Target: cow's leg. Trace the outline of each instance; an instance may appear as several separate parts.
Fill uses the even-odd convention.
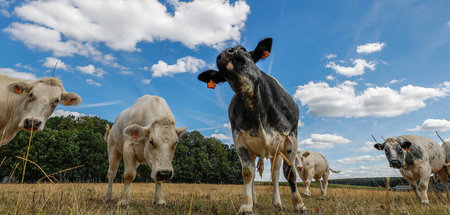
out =
[[[166,203],[164,199],[164,195],[162,187],[162,181],[156,181],[155,184],[156,188],[155,189],[155,195],[154,204],[157,205],[166,205]]]
[[[124,185],[120,200],[117,205],[125,208],[129,206],[130,198],[130,192],[129,188],[133,180],[135,179],[136,175],[136,171],[139,164],[136,159],[135,154],[134,148],[132,148],[132,146],[125,144],[124,151],[124,155],[123,157],[125,169],[124,170]]]
[[[312,181],[314,173],[312,170],[305,170],[306,177],[305,186],[305,191],[304,195],[310,197],[311,195],[310,189],[310,185]]]
[[[242,169],[242,173],[244,185],[244,189],[242,203],[240,207],[239,214],[252,214],[253,212],[253,201],[252,186],[255,173],[255,162],[256,156],[251,156],[247,149],[242,144],[238,144],[234,143],[236,144],[237,152],[239,156],[241,163]]]
[[[256,174],[253,174],[252,185],[252,193],[253,205],[256,209],[257,202],[257,199],[255,190],[254,185],[254,181]]]
[[[328,183],[329,171],[327,174],[326,172],[323,176],[324,186],[324,190],[322,194],[324,195],[322,196],[326,196],[327,195],[327,191]]]
[[[418,200],[421,201],[422,201],[422,199],[419,193],[418,186],[417,182],[416,181],[412,179],[412,180],[407,179],[407,180],[409,183],[411,187],[415,193]]]
[[[291,166],[284,161],[283,164],[283,172],[285,177],[289,184],[291,192],[291,196],[294,207],[294,211],[297,212],[306,212],[306,208],[299,193],[296,182],[296,173],[295,168],[293,165],[295,164],[295,157],[297,149],[297,141],[296,137],[288,136],[290,137],[287,137],[284,143],[285,149],[285,154],[288,159],[292,165],[292,166]],[[286,153],[289,152],[291,153]]]
[[[282,207],[282,205],[279,190],[279,181],[280,169],[282,160],[281,156],[277,155],[275,157],[271,159],[271,165],[273,169],[273,170],[271,174],[273,187],[273,194],[272,203],[274,206],[275,207],[281,209]]]
[[[441,180],[442,185],[443,184],[446,194],[447,198],[447,202],[450,202],[450,194],[448,186],[448,181],[447,170],[446,168],[442,168],[438,173],[439,176]]]
[[[114,150],[112,150],[108,152],[109,167],[107,175],[108,179],[108,184],[107,191],[105,196],[105,200],[107,201],[111,201],[113,197],[113,191],[112,189],[114,180],[116,176],[118,167],[121,159],[122,157],[122,155]]]
[[[429,204],[428,194],[427,196],[427,194],[429,181],[431,173],[431,168],[423,167],[419,169],[420,180],[419,185],[421,189],[421,198],[422,196],[421,203],[424,204]]]

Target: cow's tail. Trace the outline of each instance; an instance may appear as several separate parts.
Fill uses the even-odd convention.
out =
[[[336,173],[340,173],[340,171],[334,170],[330,168],[329,168],[331,172]]]
[[[259,156],[258,165],[257,163],[257,168],[261,178],[262,178],[262,176],[264,169],[264,158],[260,157]]]
[[[106,124],[105,129],[106,127],[106,131],[104,135],[104,139],[107,143],[108,141],[109,134],[110,132],[110,125],[108,124]]]

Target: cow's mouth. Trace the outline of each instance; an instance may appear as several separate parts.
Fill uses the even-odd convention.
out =
[[[28,128],[24,128],[22,129],[28,132],[35,132],[39,129],[33,129],[35,128],[32,129]]]

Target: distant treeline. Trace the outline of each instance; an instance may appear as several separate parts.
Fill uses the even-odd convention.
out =
[[[108,159],[106,143],[103,139],[106,124],[113,124],[105,120],[95,117],[88,116],[77,118],[70,116],[66,117],[53,117],[48,120],[43,131],[33,133],[31,145],[28,159],[35,162],[48,174],[53,173],[84,164],[82,167],[54,175],[60,182],[107,182]],[[238,156],[233,146],[227,145],[215,138],[206,138],[197,131],[185,133],[178,143],[173,161],[173,165],[175,174],[171,181],[177,183],[223,183],[230,184],[241,183],[241,168]],[[0,147],[0,163],[3,162],[0,167],[0,184],[6,176],[11,180],[16,181],[21,180],[23,168],[23,161],[16,157],[25,157],[30,137],[30,132],[21,131],[10,143]],[[29,162],[26,168],[25,181],[32,183],[45,176],[39,168]],[[135,182],[149,182],[151,171],[148,165],[140,165]],[[121,182],[123,173],[123,162],[121,161],[117,175],[116,181]]]
[[[331,179],[329,180],[329,184],[333,184],[352,185],[362,186],[377,187],[386,187],[386,178],[384,177],[377,177],[375,178],[359,178],[339,179]],[[390,180],[390,187],[394,187],[398,185],[409,185],[409,183],[402,177],[391,177]]]

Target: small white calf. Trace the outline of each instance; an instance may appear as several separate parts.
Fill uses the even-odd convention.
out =
[[[310,184],[313,178],[320,184],[321,194],[326,197],[328,182],[328,178],[330,171],[334,173],[339,173],[339,171],[332,170],[329,166],[328,160],[321,154],[316,152],[306,151],[302,150],[298,150],[296,155],[295,164],[301,178],[304,182],[306,187],[305,192],[305,196],[311,196],[310,189]],[[322,178],[324,182],[323,186],[322,184],[321,178]]]

